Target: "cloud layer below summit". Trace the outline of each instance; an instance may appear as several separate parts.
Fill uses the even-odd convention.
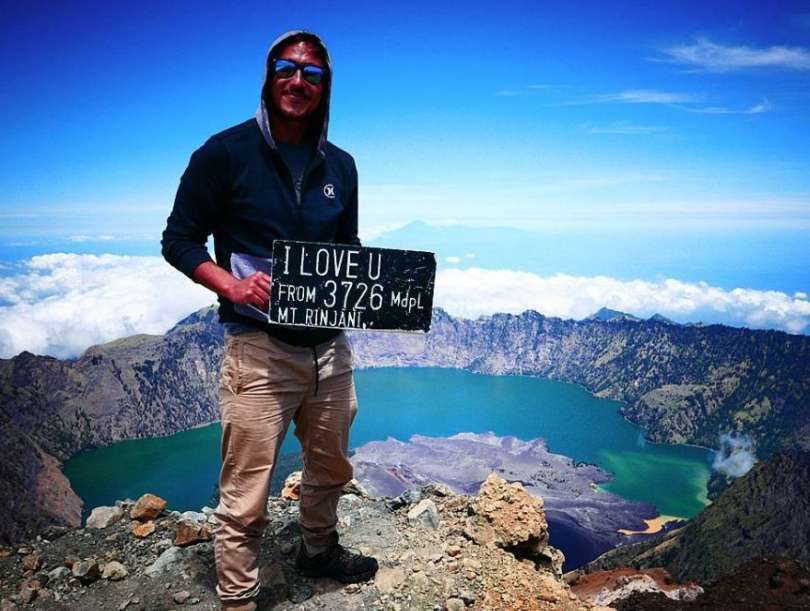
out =
[[[9,358],[24,350],[64,358],[79,356],[88,346],[139,333],[162,334],[186,315],[215,301],[213,294],[188,280],[158,257],[64,254],[35,256],[22,262],[16,272],[0,278],[0,357]],[[470,318],[500,312],[517,314],[531,308],[548,316],[582,319],[604,306],[645,318],[656,312],[679,322],[696,321],[721,322],[737,326],[779,329],[794,333],[806,333],[810,325],[810,301],[806,294],[738,288],[730,291],[703,283],[692,283],[669,279],[659,281],[621,280],[606,276],[540,275],[519,271],[472,268],[464,270],[448,269],[438,272],[434,305],[439,306],[455,316]]]

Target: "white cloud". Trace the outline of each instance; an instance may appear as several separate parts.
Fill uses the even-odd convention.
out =
[[[472,268],[465,270],[449,269],[438,272],[434,303],[454,315],[471,318],[498,312],[518,314],[530,308],[549,316],[582,319],[604,306],[646,318],[657,313],[681,322],[694,322],[711,319],[738,326],[781,329],[793,333],[802,333],[810,324],[810,301],[797,295],[790,296],[783,292],[738,288],[730,291],[701,282],[691,283],[670,279],[654,282],[638,280],[625,281],[603,276],[588,277],[560,274],[545,277],[526,272]]]
[[[721,45],[701,37],[695,43],[670,47],[663,50],[666,57],[663,61],[691,66],[698,69],[713,72],[726,72],[747,69],[770,68],[801,71],[810,69],[810,50],[799,47],[775,46],[758,48],[754,47]]]
[[[743,114],[758,114],[768,112],[773,109],[772,104],[767,100],[763,100],[763,101],[745,110]]]
[[[709,107],[700,107],[678,106],[680,109],[688,112],[706,114],[720,114],[724,115],[731,114],[760,114],[773,110],[772,104],[767,100],[763,100],[762,102],[746,108],[740,109],[734,109],[726,107],[711,106]]]
[[[753,443],[751,438],[743,435],[737,437],[731,434],[720,434],[720,450],[716,452],[713,462],[713,468],[728,476],[736,478],[740,477],[748,472],[752,468],[756,461],[755,455],[753,451]]]
[[[102,241],[110,241],[116,239],[114,235],[102,234],[100,235],[73,235],[69,236],[68,240],[75,242]]]
[[[639,125],[624,121],[620,121],[604,126],[598,126],[584,125],[583,127],[588,133],[595,134],[622,135],[642,135],[656,133],[667,131],[668,128],[663,126],[643,125]]]
[[[725,107],[713,106],[708,107],[678,107],[685,111],[693,113],[706,114],[715,114],[719,115],[734,114],[736,112],[729,108]]]
[[[457,264],[461,262],[461,258],[457,256],[449,256],[444,258],[447,263],[453,264]]]
[[[17,274],[0,278],[0,328],[0,357],[7,358],[24,350],[63,358],[77,356],[91,345],[138,333],[162,334],[184,316],[215,301],[215,295],[172,268],[161,258],[105,255],[48,254],[27,259]]]
[[[88,346],[139,333],[162,334],[187,314],[216,301],[212,292],[192,282],[158,257],[139,257],[107,255],[50,254],[27,259],[15,273],[0,277],[0,358],[8,358],[24,350],[63,358],[79,356]],[[582,319],[604,306],[644,317],[657,312],[678,321],[698,321],[712,316],[729,324],[782,329],[794,333],[805,332],[810,324],[810,303],[806,294],[746,289],[726,290],[703,283],[689,283],[671,279],[656,282],[619,280],[605,276],[581,277],[560,274],[545,277],[525,272],[474,268],[466,270],[448,269],[437,274],[435,303],[454,315],[471,318],[497,312],[519,313],[531,308],[549,316]]]
[[[723,106],[701,106],[689,105],[700,102],[702,98],[693,94],[680,93],[651,90],[628,90],[616,93],[596,95],[591,98],[589,102],[599,102],[637,104],[664,104],[687,112],[707,114],[757,114],[769,111],[773,109],[772,105],[766,100],[752,106],[741,109],[736,109]],[[619,122],[606,127],[598,127],[584,126],[592,133],[619,134],[628,134],[651,133],[667,129],[659,126],[638,126],[625,122]]]
[[[641,90],[629,90],[616,93],[598,95],[594,97],[594,101],[605,102],[613,102],[639,104],[680,104],[693,102],[697,100],[696,96],[690,94],[639,89]]]

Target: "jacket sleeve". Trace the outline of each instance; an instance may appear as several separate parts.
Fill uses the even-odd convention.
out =
[[[355,245],[360,246],[361,242],[358,236],[358,179],[356,165],[352,159],[350,171],[349,186],[349,197],[346,205],[338,220],[338,225],[336,237],[336,243]]]
[[[222,143],[209,139],[205,144],[193,153],[186,169],[180,180],[172,212],[167,220],[167,225],[162,235],[162,255],[170,264],[193,280],[193,271],[202,263],[212,260],[206,247],[206,243],[220,215],[220,207],[227,189],[228,165],[227,152]]]

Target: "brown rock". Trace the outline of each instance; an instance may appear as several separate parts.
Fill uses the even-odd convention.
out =
[[[445,609],[448,611],[461,611],[465,609],[465,603],[460,598],[450,597],[445,602]]]
[[[379,591],[384,594],[391,594],[403,584],[406,578],[405,571],[400,567],[381,567],[375,575],[374,582]]]
[[[183,547],[211,539],[211,531],[208,525],[198,523],[188,520],[181,520],[177,525],[174,542],[175,546]]]
[[[359,497],[364,498],[370,498],[369,494],[365,487],[356,479],[353,479],[343,486],[343,494],[354,494]]]
[[[118,581],[128,577],[128,572],[125,566],[119,562],[115,561],[111,561],[106,564],[102,573],[102,578],[111,581]]]
[[[86,559],[73,564],[72,571],[72,575],[84,585],[87,585],[97,580],[100,576],[100,571],[98,563],[95,559]]]
[[[24,570],[37,571],[42,565],[42,561],[41,554],[35,552],[27,555],[22,558],[22,563]]]
[[[37,591],[42,589],[47,581],[47,576],[43,576],[45,577],[42,579],[35,577],[30,578],[25,581],[26,585],[31,589]]]
[[[300,500],[300,484],[302,472],[297,471],[290,474],[286,479],[282,490],[280,496],[285,499],[295,501]]]
[[[37,594],[37,590],[31,588],[27,582],[23,582],[20,588],[19,592],[17,596],[18,601],[24,604],[29,604],[36,598]]]
[[[548,545],[549,536],[543,500],[528,493],[519,482],[510,484],[493,472],[483,484],[471,508],[474,514],[468,521],[464,530],[464,534],[480,545],[492,544],[508,551],[519,558],[526,558],[560,576],[564,557],[562,552]]]
[[[163,512],[167,505],[167,501],[153,494],[147,493],[140,497],[130,511],[130,518],[143,521],[153,520]]]
[[[563,574],[562,569],[565,561],[565,557],[562,551],[550,546],[545,546],[534,559],[537,566],[542,567],[561,578]]]
[[[79,562],[79,558],[75,556],[70,555],[65,557],[63,561],[63,565],[69,569],[72,569],[73,565],[78,562]]]
[[[135,524],[132,528],[132,533],[134,537],[141,538],[145,538],[154,532],[156,529],[155,523],[151,521],[147,521],[149,522]]]

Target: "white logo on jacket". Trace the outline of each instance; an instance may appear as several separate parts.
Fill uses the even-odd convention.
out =
[[[323,190],[324,195],[328,198],[333,199],[335,198],[335,189],[333,184],[329,183],[329,184],[324,185]]]

